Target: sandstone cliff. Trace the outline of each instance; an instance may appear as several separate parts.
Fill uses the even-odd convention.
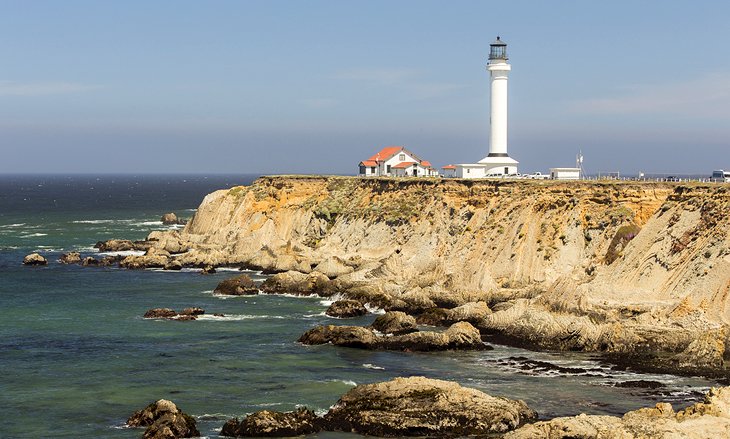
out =
[[[496,311],[478,318],[481,332],[497,334],[525,343],[544,347],[625,353],[660,352],[671,354],[668,362],[676,367],[721,369],[724,365],[730,286],[730,189],[726,185],[525,181],[475,181],[428,179],[366,179],[342,177],[262,177],[252,185],[214,192],[205,198],[194,217],[181,232],[156,232],[150,237],[182,263],[192,265],[240,264],[277,271],[320,272],[333,279],[337,290],[356,296],[362,293],[447,308],[484,300]]]

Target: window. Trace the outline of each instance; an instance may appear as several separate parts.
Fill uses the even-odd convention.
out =
[[[403,153],[402,152],[399,156],[399,161],[405,161],[405,154]]]
[[[466,170],[466,173],[470,173],[470,169],[468,167]]]
[[[389,175],[391,172],[391,165],[387,165],[386,171]]]
[[[376,170],[375,172],[376,168],[375,167],[371,167],[371,174],[375,174]]]

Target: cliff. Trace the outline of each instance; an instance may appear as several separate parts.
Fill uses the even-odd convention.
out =
[[[607,182],[481,181],[429,179],[366,179],[343,177],[262,177],[248,187],[237,187],[208,194],[183,232],[154,233],[150,237],[182,263],[192,265],[238,264],[276,271],[320,272],[332,279],[334,289],[346,295],[383,297],[387,300],[449,308],[483,300],[496,311],[478,322],[483,332],[542,347],[623,353],[647,350],[672,354],[671,364],[677,367],[722,369],[724,362],[730,286],[730,228],[727,213],[730,208],[730,188],[724,185]]]

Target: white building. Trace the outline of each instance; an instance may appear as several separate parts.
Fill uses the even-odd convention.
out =
[[[419,177],[426,176],[438,176],[438,172],[433,167],[430,162],[419,158],[414,154],[401,146],[389,146],[384,148],[370,158],[359,163],[359,176],[415,176]]]
[[[450,164],[445,166],[441,167],[443,177],[450,178],[456,177],[456,169],[457,169],[455,165]]]
[[[456,176],[462,178],[480,178],[490,176],[498,177],[511,174],[517,174],[517,166],[519,162],[510,157],[507,151],[508,142],[507,141],[508,77],[511,67],[508,60],[505,43],[498,36],[496,41],[490,45],[489,62],[486,69],[490,72],[491,84],[490,123],[490,140],[489,155],[477,163],[456,165]]]
[[[550,178],[557,180],[580,180],[581,169],[579,168],[550,168]]]

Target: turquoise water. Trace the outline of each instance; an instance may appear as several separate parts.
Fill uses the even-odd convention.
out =
[[[12,177],[0,177],[0,413],[4,414],[0,429],[1,438],[72,437],[137,438],[143,430],[122,428],[128,415],[159,398],[170,399],[198,419],[201,433],[214,438],[226,419],[262,409],[289,410],[303,404],[322,413],[353,385],[415,375],[454,380],[494,395],[523,399],[544,418],[580,413],[617,414],[662,400],[688,403],[696,400],[713,382],[699,378],[682,378],[669,375],[646,375],[615,371],[589,355],[532,352],[500,345],[487,352],[413,353],[375,352],[329,346],[303,346],[295,342],[301,333],[318,324],[369,324],[375,315],[342,321],[324,316],[327,303],[321,299],[266,295],[223,299],[210,294],[217,283],[236,272],[223,271],[207,276],[191,269],[178,272],[71,266],[54,263],[63,251],[77,250],[92,256],[95,241],[117,237],[141,239],[151,230],[164,229],[158,218],[169,210],[188,218],[204,195],[212,190],[250,182],[252,176],[104,176]],[[203,307],[208,314],[223,313],[225,318],[208,317],[190,322],[146,320],[141,317],[148,308],[161,307],[180,309],[191,306]],[[634,379],[658,380],[667,385],[660,392],[612,387],[617,382]],[[20,262],[25,254],[39,250],[52,262],[46,267],[23,267]],[[544,370],[529,361],[540,360],[565,369]],[[318,437],[358,437],[329,432]],[[257,281],[265,277],[250,272]]]

